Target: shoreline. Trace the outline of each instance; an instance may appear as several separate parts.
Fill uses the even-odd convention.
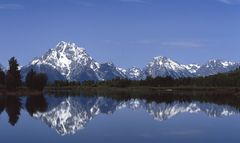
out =
[[[74,96],[82,94],[85,95],[100,95],[98,96],[105,95],[120,95],[118,96],[124,95],[128,95],[133,97],[136,96],[142,96],[142,97],[151,95],[154,96],[164,94],[188,95],[197,95],[200,93],[209,94],[207,93],[224,94],[229,94],[240,95],[240,88],[238,87],[130,87],[126,88],[110,87],[71,87],[57,88],[53,88],[49,87],[51,88],[46,88],[45,91],[47,93],[59,95],[63,95],[65,94],[70,96]]]
[[[108,87],[104,86],[94,87],[85,87],[82,86],[78,87],[46,87],[45,90],[108,90],[125,91],[135,91],[139,90],[140,91],[144,90],[155,91],[166,91],[170,92],[175,91],[204,91],[202,90],[211,91],[218,91],[222,90],[235,91],[240,91],[240,87],[193,87],[188,86],[178,87],[150,87],[146,86],[138,87],[127,87],[123,88],[117,87]]]
[[[20,88],[15,91],[8,91],[5,89],[0,89],[0,96],[34,96],[41,95],[49,93],[76,93],[87,93],[85,92],[101,94],[102,93],[106,94],[117,93],[125,93],[146,94],[170,93],[176,93],[189,94],[201,92],[210,92],[223,93],[221,94],[228,93],[234,93],[238,95],[240,95],[240,87],[146,87],[148,86],[142,87],[128,87],[124,88],[114,87],[106,87],[102,86],[104,87],[47,87],[42,91],[30,90],[24,87]]]
[[[0,89],[0,96],[37,96],[42,95],[45,93],[41,91],[36,91],[24,89],[18,89],[15,91],[8,91],[4,89]]]

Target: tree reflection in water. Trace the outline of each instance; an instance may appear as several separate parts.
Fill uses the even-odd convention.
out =
[[[9,123],[13,126],[15,126],[18,121],[21,114],[22,104],[22,97],[14,96],[1,96],[0,99],[0,114],[5,110],[9,118]],[[43,95],[38,95],[40,96],[31,96],[27,97],[26,104],[26,108],[28,112],[31,116],[35,113],[38,112],[45,112],[47,109],[47,103]]]
[[[31,98],[31,96],[27,98],[26,104],[26,108],[28,112],[32,117],[34,113],[39,112],[44,112],[46,111],[48,106],[46,101],[43,95],[39,96],[32,96]]]
[[[1,114],[4,110],[4,108],[7,114],[8,114],[9,120],[8,122],[14,127],[17,122],[19,118],[22,105],[21,100],[21,98],[14,96],[3,96],[1,97],[0,98],[0,112]]]
[[[0,96],[0,114],[4,111],[5,107],[5,101],[2,96],[1,98]]]

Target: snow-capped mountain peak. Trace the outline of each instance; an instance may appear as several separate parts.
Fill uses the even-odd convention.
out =
[[[198,76],[206,76],[213,75],[215,74],[228,72],[234,70],[240,66],[240,63],[232,62],[218,59],[216,60],[210,60],[206,63],[201,66],[197,71],[198,72],[196,72]]]
[[[161,56],[157,56],[159,57],[154,57],[152,62],[149,63],[149,65],[150,67],[155,66],[163,66],[170,69],[176,70],[181,69],[183,70],[185,68],[183,67],[178,63],[174,61],[169,58]]]
[[[177,62],[174,61],[169,58],[162,56],[156,56],[158,57],[154,57],[152,62],[150,62],[150,65],[155,65],[153,64],[157,65],[155,64],[159,65],[168,64],[170,65],[170,64],[174,65],[178,65]]]
[[[76,65],[77,64],[81,64],[81,66],[85,66],[88,64],[90,64],[93,69],[99,68],[99,64],[97,63],[87,54],[85,49],[81,47],[79,47],[74,43],[69,43],[62,41],[59,43],[58,43],[56,47],[51,49],[45,54],[42,57],[34,59],[31,63],[31,65],[40,64],[45,64],[50,66],[57,70],[64,76],[68,79],[72,78],[70,76],[71,72]]]
[[[178,63],[174,61],[169,58],[161,56],[157,56],[159,57],[154,57],[152,61],[146,66],[145,70],[145,74],[148,76],[156,77],[159,76],[163,77],[170,76],[175,78],[186,77],[191,76],[191,74],[185,67]]]
[[[53,72],[51,73],[60,74],[57,78],[52,80],[59,80],[66,79],[72,81],[96,80],[106,80],[111,79],[117,77],[123,77],[123,76],[116,68],[113,63],[107,63],[101,64],[96,61],[88,54],[84,48],[78,46],[74,43],[61,41],[56,46],[56,47],[51,49],[42,56],[38,58],[35,58],[28,66],[23,69],[22,73],[24,73],[23,78],[30,69],[31,68],[35,69],[38,72],[44,72],[48,73],[48,69],[49,70]],[[61,77],[59,79],[59,76],[63,76]]]

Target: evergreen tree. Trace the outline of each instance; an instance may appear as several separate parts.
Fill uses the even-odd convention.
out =
[[[8,89],[15,89],[21,85],[21,81],[20,70],[18,69],[19,65],[15,57],[12,57],[9,61],[9,70],[7,71],[7,75],[6,82],[8,83],[7,86]],[[9,81],[10,80],[12,81]]]
[[[26,77],[26,85],[29,89],[33,90],[37,90],[42,91],[46,85],[47,83],[48,78],[46,74],[42,73],[36,73],[32,68],[28,73]]]
[[[9,73],[6,75],[6,79],[5,83],[8,90],[15,90],[17,86],[13,75]]]
[[[5,83],[5,73],[0,67],[0,85],[4,85]]]
[[[33,83],[34,89],[41,91],[42,91],[47,84],[48,79],[47,75],[43,73],[40,73],[33,76]]]
[[[34,70],[32,68],[28,73],[25,80],[26,81],[26,85],[29,89],[33,89],[34,87],[34,83],[35,85],[34,80],[34,76],[36,76],[36,72],[32,71]]]

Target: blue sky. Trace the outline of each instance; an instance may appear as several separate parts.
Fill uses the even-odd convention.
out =
[[[181,63],[203,63],[210,59],[218,58],[235,61],[240,61],[240,0],[37,0],[0,0],[0,63],[7,65],[7,61],[12,55],[18,58],[21,65],[25,65],[35,57],[40,56],[61,41],[67,41],[74,42],[85,48],[92,57],[101,62],[110,61],[114,62],[117,66],[124,67],[138,66],[142,67],[154,57],[160,55],[169,57]]]

